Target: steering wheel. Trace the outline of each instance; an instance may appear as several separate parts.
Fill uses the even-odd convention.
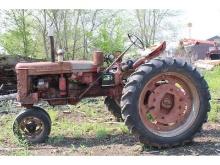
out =
[[[140,38],[133,34],[128,34],[128,37],[131,42],[137,47],[141,49],[144,49],[144,44],[142,40]]]

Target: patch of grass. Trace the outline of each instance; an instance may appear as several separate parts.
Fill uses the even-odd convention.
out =
[[[104,127],[102,128],[100,128],[96,130],[96,137],[99,139],[103,139],[107,137],[108,136],[108,132],[106,128]]]
[[[122,133],[126,134],[130,134],[129,130],[128,130],[127,126],[124,125],[121,127],[120,128],[122,132]],[[124,123],[123,122],[123,124],[124,124]]]
[[[24,147],[25,148],[29,148],[27,147],[31,145],[31,144],[27,142],[28,141],[22,139],[18,139],[16,136],[14,142],[16,145],[17,146]]]
[[[104,99],[101,97],[97,98],[89,98],[83,99],[80,103],[75,106],[70,106],[70,109],[74,111],[76,108],[79,112],[80,111],[86,115],[86,117],[95,118],[104,116],[103,115],[103,113],[99,113],[104,109]]]
[[[88,155],[90,153],[86,145],[85,144],[81,144],[79,148],[81,149],[79,150],[82,150],[85,155]]]
[[[49,114],[52,121],[54,122],[58,120],[58,112],[60,111],[57,111],[52,108],[48,108],[47,111]]]
[[[219,121],[220,117],[220,113],[219,115],[220,109],[220,104],[213,101],[211,101],[211,110],[208,115],[208,120],[212,122],[216,122]]]
[[[24,149],[22,150],[18,150],[10,152],[10,154],[8,155],[13,156],[30,156],[31,155],[30,151],[27,150],[29,149]]]
[[[74,132],[74,133],[73,137],[77,139],[79,139],[83,137],[83,131],[81,130],[77,130],[77,128]]]
[[[216,93],[217,94],[220,94],[220,93],[219,88],[220,90],[220,85],[219,81],[220,77],[220,67],[217,67],[215,68],[211,71],[204,71],[203,74],[209,86],[213,96],[216,96]],[[219,96],[220,96],[220,95],[218,95],[217,96]],[[217,91],[218,91],[219,91],[218,93]]]
[[[141,144],[142,151],[144,151],[148,152],[154,149],[152,146],[144,145],[146,144]]]
[[[110,135],[123,134],[131,134],[128,129],[126,125],[122,122],[121,123],[111,124],[103,125],[103,127],[107,128],[108,133],[109,135],[112,134]]]
[[[219,120],[220,104],[215,101],[215,99],[220,98],[220,67],[216,67],[211,71],[204,71],[203,74],[209,86],[209,88],[211,95],[212,101],[210,102],[211,106],[211,110],[208,115],[208,120],[214,122],[220,121]]]
[[[3,144],[7,146],[9,144],[17,146],[19,145],[20,146],[27,146],[22,144],[21,144],[14,135],[12,129],[12,124],[14,120],[15,116],[16,115],[7,114],[9,115],[4,115],[0,116],[1,126],[1,127],[3,131],[1,131],[0,136],[0,144],[2,144],[3,146]]]
[[[79,138],[83,138],[85,136],[95,136],[98,138],[103,138],[107,136],[106,134],[107,134],[128,133],[128,129],[124,125],[123,123],[112,124],[106,123],[103,122],[98,120],[97,122],[82,121],[80,122],[76,121],[71,117],[72,118],[64,117],[66,116],[60,118],[60,112],[62,116],[62,111],[58,111],[48,110],[51,116],[52,122],[52,128],[51,135],[56,137],[59,136],[68,136],[73,137],[79,139]],[[92,118],[90,119],[93,120],[98,118],[96,117],[90,117],[92,116],[90,113],[92,111],[97,111],[97,109],[91,110],[88,114],[88,112],[85,111],[89,111],[87,107],[87,109],[83,107],[85,106],[79,108],[87,114],[86,119]],[[103,113],[98,112],[94,112],[98,114],[103,118]],[[89,104],[95,104],[90,102],[89,102]],[[100,106],[101,103],[96,104]]]
[[[55,137],[50,137],[48,140],[49,145],[50,144],[54,144],[61,143],[63,140],[64,142],[64,136],[53,136]]]
[[[86,145],[82,144],[81,143],[80,148],[83,150],[87,148]]]
[[[167,155],[168,153],[168,152],[164,150],[159,153],[162,155]]]
[[[71,151],[73,152],[77,151],[77,147],[73,144],[71,144]]]
[[[12,100],[8,100],[10,101],[0,101],[0,112],[4,112],[3,111],[7,113],[12,113],[17,112],[21,109],[20,108],[16,108],[15,105],[14,105]]]
[[[82,112],[86,114],[86,117],[94,118],[100,115],[98,114],[100,113],[98,113],[96,108],[94,107],[91,106],[93,105],[86,105],[82,104],[78,106],[77,105],[77,109]]]
[[[103,98],[99,98],[95,99],[85,99],[80,103],[76,106],[56,107],[55,108],[51,107],[44,107],[47,111],[51,117],[52,125],[51,135],[50,135],[47,144],[56,144],[65,142],[65,137],[70,137],[82,139],[92,138],[96,138],[101,139],[105,138],[109,135],[119,134],[121,133],[123,134],[128,132],[127,127],[122,123],[113,123],[109,122],[107,114],[109,113],[104,110],[104,102]],[[12,113],[0,115],[0,123],[1,127],[4,131],[1,132],[0,137],[0,146],[7,148],[22,148],[19,150],[13,150],[5,154],[9,155],[31,155],[30,151],[28,151],[29,145],[24,141],[19,141],[14,135],[12,129],[12,125],[14,121],[16,114]],[[68,108],[68,110],[72,111],[69,116],[63,113],[61,109]],[[80,147],[73,146],[71,146],[73,151],[80,149],[80,148],[85,150],[86,146],[83,145]],[[74,115],[79,113],[80,120]],[[85,118],[81,116],[80,112],[84,112],[81,114],[85,114]],[[76,107],[79,112],[74,112]]]
[[[103,98],[98,98],[100,99],[85,99],[80,103],[76,106],[69,106],[71,111],[74,111],[77,107],[77,111],[81,111],[82,113],[86,115],[85,118],[86,121],[80,121],[82,122],[75,121],[71,116],[70,118],[66,117],[65,116],[60,118],[60,114],[62,117],[62,111],[55,111],[52,109],[48,109],[48,111],[51,117],[52,121],[52,132],[51,130],[52,136],[58,137],[56,136],[68,136],[73,137],[78,139],[82,138],[86,136],[94,136],[101,139],[107,137],[108,134],[129,133],[129,132],[126,126],[124,126],[124,123],[115,124],[111,124],[102,122],[103,118],[103,117],[107,117],[103,113],[102,111],[104,107]],[[97,120],[97,122],[93,122],[93,120]],[[86,120],[92,120],[92,122],[88,121]]]

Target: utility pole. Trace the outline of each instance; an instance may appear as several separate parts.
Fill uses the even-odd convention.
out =
[[[188,38],[189,38],[193,37],[191,35],[192,23],[190,21],[187,25],[188,29]]]

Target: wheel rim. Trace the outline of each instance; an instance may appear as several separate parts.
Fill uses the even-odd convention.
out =
[[[199,109],[199,96],[197,91],[195,87],[190,79],[184,75],[177,73],[172,72],[163,73],[159,74],[151,79],[144,87],[140,95],[138,107],[139,109],[139,113],[141,120],[145,127],[153,133],[160,136],[167,137],[171,137],[176,136],[182,133],[192,126],[197,116]]]
[[[20,130],[19,132],[30,140],[33,141],[38,138],[41,137],[41,136],[43,132],[45,127],[43,121],[41,119],[34,117],[26,117],[22,119],[18,126],[19,130]]]

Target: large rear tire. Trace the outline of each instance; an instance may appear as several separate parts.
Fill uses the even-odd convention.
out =
[[[197,70],[186,63],[176,59],[167,58],[163,59],[155,59],[140,66],[128,79],[128,81],[123,90],[123,94],[121,100],[122,114],[125,119],[125,123],[131,132],[137,135],[142,143],[157,147],[168,147],[180,145],[192,141],[193,137],[201,128],[207,117],[207,113],[210,109],[210,95],[207,83]]]
[[[104,102],[108,111],[112,113],[112,114],[118,122],[124,121],[123,120],[121,111],[120,102],[121,101],[118,101],[110,97],[106,97]]]

